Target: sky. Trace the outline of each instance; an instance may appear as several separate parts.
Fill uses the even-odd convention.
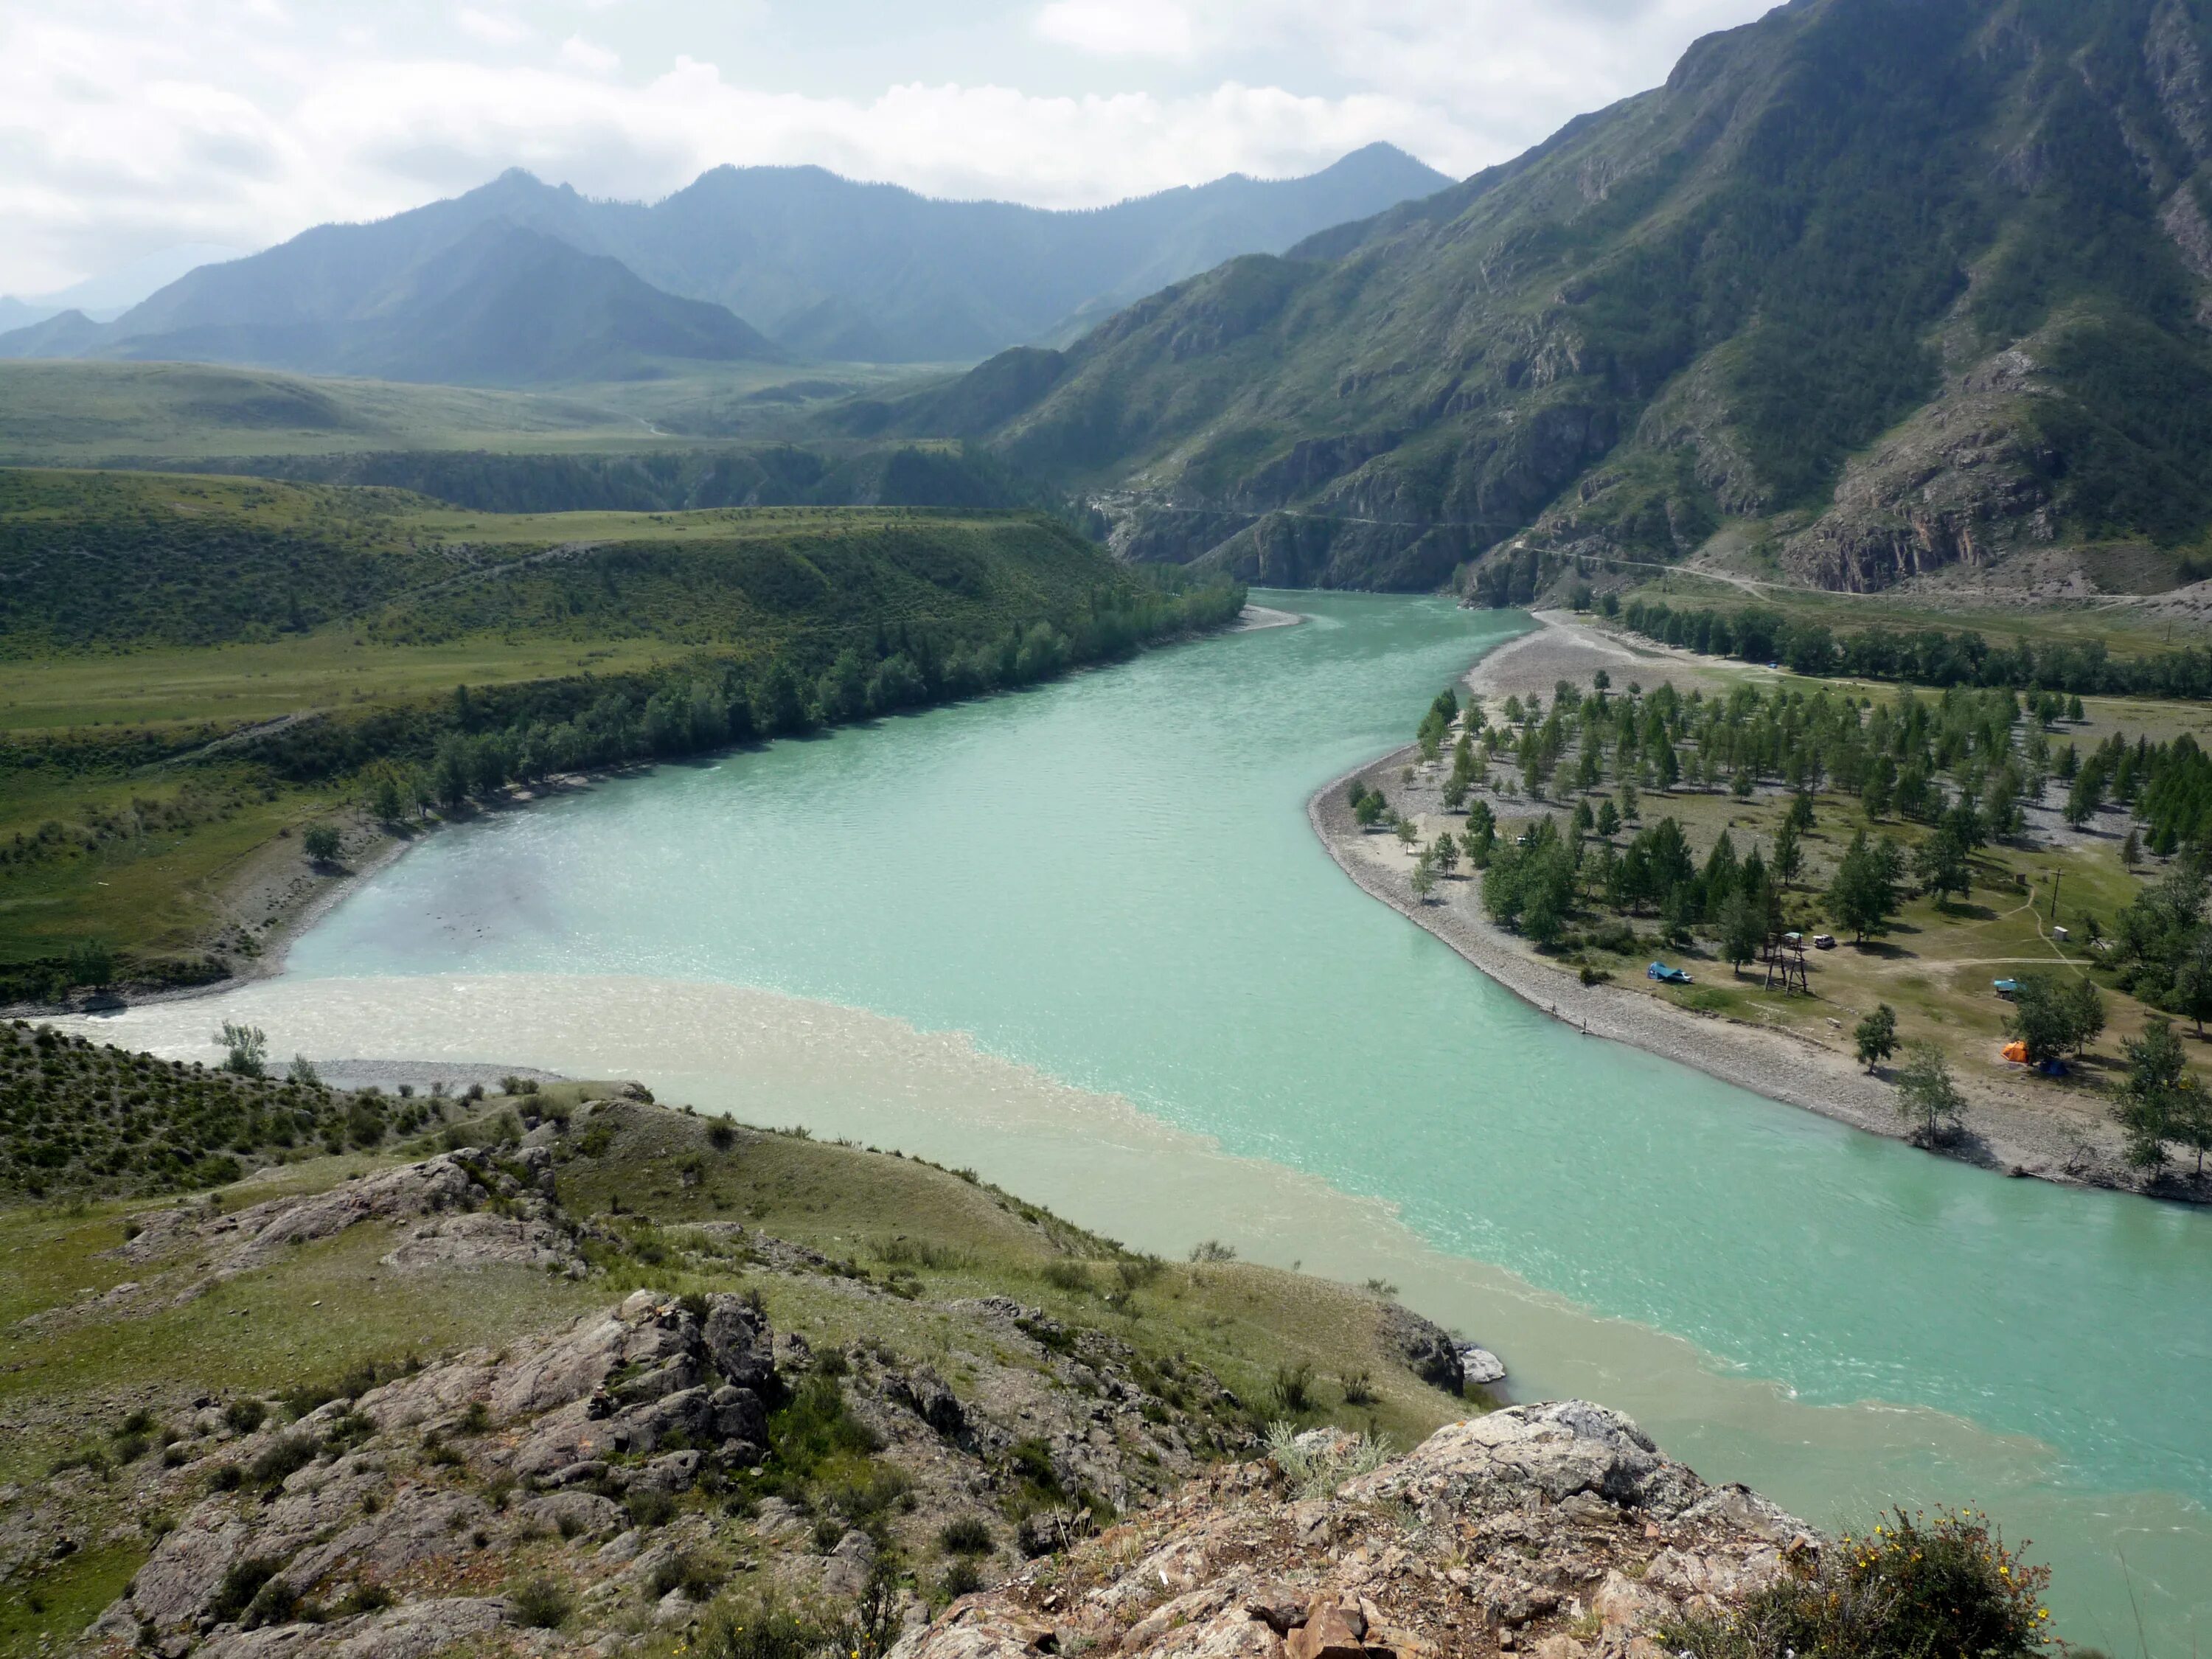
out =
[[[1771,0],[5,0],[0,23],[0,294],[41,295],[187,243],[258,249],[323,221],[372,219],[471,188],[516,165],[593,195],[654,200],[716,164],[810,163],[941,195],[1085,207],[1237,171],[1274,178],[1310,172],[1368,142],[1387,139],[1456,177],[1520,152],[1576,114],[1656,84],[1696,36],[1752,20]]]

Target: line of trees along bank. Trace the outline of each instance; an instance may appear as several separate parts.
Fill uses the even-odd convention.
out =
[[[295,785],[362,776],[373,809],[387,819],[491,793],[513,781],[532,782],[556,773],[701,752],[1038,683],[1081,665],[1121,658],[1146,644],[1227,625],[1246,603],[1242,585],[1217,584],[1176,592],[1099,592],[1081,613],[968,635],[933,627],[886,624],[860,641],[836,647],[819,638],[736,658],[704,654],[665,670],[605,678],[586,676],[495,687],[460,687],[441,702],[298,724],[247,745],[243,752]]]
[[[1903,681],[1942,688],[1961,686],[2186,699],[2212,698],[2212,652],[2193,647],[2140,658],[2115,658],[2096,640],[2037,644],[2026,640],[1996,646],[1972,630],[1893,629],[1881,625],[1840,635],[1820,622],[1792,621],[1779,611],[1755,605],[1731,613],[1707,608],[1676,609],[1662,603],[1632,600],[1622,606],[1613,594],[1592,601],[1585,590],[1577,593],[1577,609],[1595,607],[1633,631],[1663,644],[1705,654],[1759,663],[1779,663],[1802,675]]]

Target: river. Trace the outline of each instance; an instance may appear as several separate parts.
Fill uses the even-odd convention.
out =
[[[625,779],[443,833],[351,894],[296,945],[284,975],[210,1002],[155,1006],[98,1023],[106,1038],[196,1054],[226,1013],[264,1024],[280,1055],[428,1054],[642,1077],[665,1097],[893,1145],[963,1164],[1136,1245],[1178,1254],[1208,1236],[1282,1265],[1401,1283],[1409,1303],[1504,1352],[1517,1398],[1580,1392],[1625,1409],[1710,1479],[1746,1480],[1820,1525],[1864,1524],[1884,1502],[1985,1506],[2059,1570],[2054,1607],[2073,1640],[2133,1650],[2138,1605],[2154,1648],[2175,1650],[2212,1624],[2212,1214],[2003,1179],[1847,1129],[1548,1022],[1344,879],[1310,834],[1302,805],[1316,786],[1406,737],[1434,693],[1526,620],[1421,599],[1299,593],[1256,596],[1308,617],[1303,625],[1198,641],[1032,690]]]

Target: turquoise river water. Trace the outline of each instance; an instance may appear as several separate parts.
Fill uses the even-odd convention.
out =
[[[1527,1008],[1343,878],[1310,835],[1302,806],[1314,787],[1406,735],[1434,691],[1526,622],[1420,599],[1273,594],[1305,624],[1196,642],[1042,689],[623,780],[441,835],[353,894],[298,944],[282,980],[236,994],[283,1053],[433,1053],[440,1030],[486,1060],[569,1066],[614,1064],[702,1103],[946,1155],[1131,1242],[1168,1251],[1220,1234],[1255,1255],[1356,1275],[1381,1262],[1417,1304],[1504,1350],[1518,1397],[1582,1390],[1627,1409],[1710,1478],[1745,1480],[1825,1526],[1866,1521],[1885,1500],[1984,1504],[2061,1571],[2056,1606],[2074,1639],[2134,1650],[2138,1605],[2154,1649],[2177,1652],[2212,1621],[2212,1214],[1988,1176],[1729,1089],[1693,1072],[1567,1030]],[[191,1048],[215,1022],[204,1003],[188,1016],[147,1010],[144,1037]]]

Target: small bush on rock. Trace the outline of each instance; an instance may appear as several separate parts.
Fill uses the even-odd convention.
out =
[[[228,1569],[209,1604],[209,1611],[218,1624],[238,1620],[253,1602],[263,1588],[276,1575],[276,1565],[264,1559],[251,1558],[235,1563]]]
[[[264,1449],[253,1460],[247,1472],[253,1485],[267,1490],[280,1486],[287,1478],[314,1460],[319,1446],[313,1434],[292,1433],[283,1436]]]
[[[2049,1616],[2040,1600],[2050,1570],[2027,1565],[1978,1513],[1940,1512],[1933,1521],[1899,1510],[1865,1537],[1846,1536],[1812,1570],[1785,1577],[1753,1596],[1734,1613],[1690,1618],[1666,1626],[1661,1634],[1668,1649],[1692,1659],[1858,1659],[1867,1656],[1965,1655],[1978,1659],[2019,1659],[2040,1649],[2048,1639]]]
[[[947,1524],[940,1534],[940,1545],[949,1554],[987,1554],[995,1547],[995,1540],[988,1525],[980,1518],[970,1516],[956,1520]]]
[[[526,1627],[539,1629],[558,1628],[568,1618],[574,1605],[565,1590],[552,1579],[542,1577],[529,1581],[513,1592],[512,1598],[517,1620]]]

